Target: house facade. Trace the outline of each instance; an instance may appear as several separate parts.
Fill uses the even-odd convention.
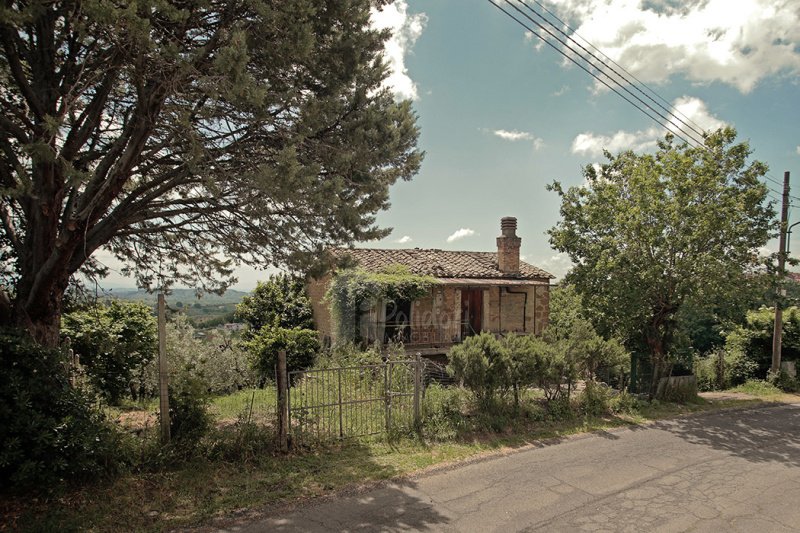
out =
[[[521,240],[516,234],[517,222],[512,216],[501,219],[501,234],[497,239],[497,252],[450,251],[435,249],[359,249],[335,250],[336,255],[348,255],[360,268],[369,272],[378,272],[395,265],[403,265],[413,274],[433,277],[437,281],[426,295],[413,301],[379,301],[368,304],[357,317],[360,340],[369,344],[401,341],[407,351],[429,356],[446,355],[450,348],[468,337],[485,331],[500,335],[509,333],[540,334],[547,325],[549,313],[549,293],[551,274],[521,260],[519,255]],[[333,274],[329,273],[317,279],[310,280],[307,287],[317,328],[323,340],[336,341],[329,308],[324,298]]]

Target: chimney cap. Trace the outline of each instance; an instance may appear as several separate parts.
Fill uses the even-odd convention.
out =
[[[501,229],[510,228],[516,229],[517,225],[517,221],[516,217],[508,216],[501,218]]]

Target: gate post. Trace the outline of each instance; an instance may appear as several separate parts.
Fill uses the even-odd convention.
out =
[[[285,453],[288,452],[288,414],[289,408],[287,395],[288,391],[288,379],[286,357],[285,349],[278,352],[278,361],[276,375],[278,418],[278,441],[280,450]]]
[[[338,370],[338,392],[339,426],[339,436],[341,440],[343,437],[343,415],[342,392],[342,370],[340,367]]]
[[[390,362],[386,361],[384,364],[384,396],[385,416],[385,420],[386,430],[387,436],[390,432],[391,426],[390,416],[391,418],[391,400],[389,380],[389,374]]]
[[[421,427],[421,422],[420,401],[422,385],[422,364],[420,354],[415,355],[414,376],[414,388],[413,405],[414,425],[416,430],[419,431]]]

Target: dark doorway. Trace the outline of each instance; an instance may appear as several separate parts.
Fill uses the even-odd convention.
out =
[[[461,289],[461,339],[480,333],[482,329],[483,289]]]
[[[384,343],[393,342],[409,342],[411,330],[410,326],[411,304],[410,300],[399,300],[397,301],[391,301],[387,302],[385,312],[386,312],[384,336]]]

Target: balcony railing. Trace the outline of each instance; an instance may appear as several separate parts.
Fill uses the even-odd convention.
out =
[[[406,346],[448,346],[460,342],[459,330],[458,327],[448,327],[428,325],[423,326],[400,324],[386,324],[384,327],[384,344],[395,342],[401,342]]]

